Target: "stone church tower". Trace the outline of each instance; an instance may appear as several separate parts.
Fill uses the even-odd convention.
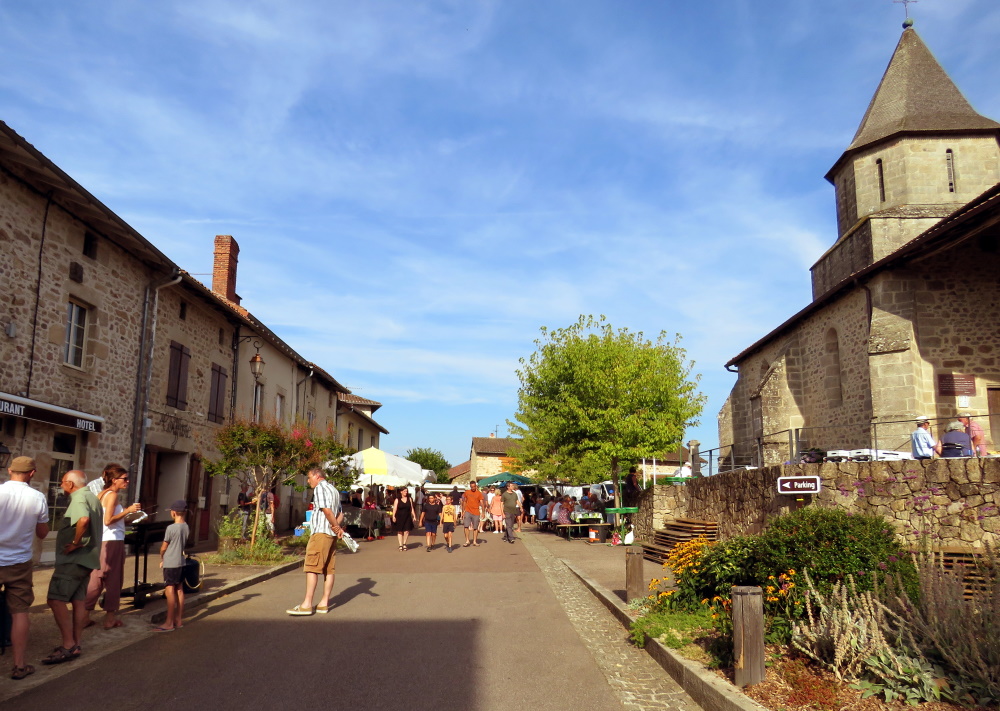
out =
[[[888,255],[1000,181],[1000,124],[977,113],[954,84],[908,21],[890,62],[851,144],[825,177],[835,186],[838,229],[838,241],[812,266],[812,298],[818,298],[842,280]]]
[[[806,448],[907,450],[915,417],[930,416],[935,437],[957,413],[969,411],[986,430],[987,443],[1000,444],[1000,310],[1000,123],[976,113],[908,22],[853,140],[826,176],[835,189],[838,228],[835,242],[812,267],[812,299],[809,304],[725,364],[739,377],[719,416],[719,441],[729,466],[777,463],[796,459]]]

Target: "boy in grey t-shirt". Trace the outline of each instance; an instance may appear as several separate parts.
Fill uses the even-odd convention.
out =
[[[166,530],[160,552],[165,586],[165,594],[167,602],[167,612],[163,625],[154,629],[158,632],[169,632],[182,627],[184,599],[183,580],[184,550],[189,534],[189,526],[185,523],[186,501],[178,500],[172,504],[170,512],[173,522]]]

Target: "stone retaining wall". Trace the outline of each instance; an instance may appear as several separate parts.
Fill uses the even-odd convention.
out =
[[[757,470],[727,472],[708,478],[693,479],[685,485],[659,486],[645,492],[641,500],[636,529],[637,539],[651,540],[653,529],[662,527],[665,519],[683,517],[718,521],[720,539],[760,532],[769,518],[803,505],[812,504],[880,515],[891,521],[900,535],[913,542],[926,537],[936,546],[982,547],[983,541],[1000,546],[1000,459],[936,459],[931,461],[854,462],[775,466]],[[777,494],[777,477],[816,474],[822,481],[822,493],[799,500]]]

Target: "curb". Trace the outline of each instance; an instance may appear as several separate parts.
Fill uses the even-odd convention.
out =
[[[185,596],[184,605],[185,611],[202,606],[217,599],[239,591],[243,589],[285,573],[292,571],[302,566],[304,559],[281,564],[251,576],[230,583],[212,591]],[[161,624],[166,619],[166,610],[161,610],[150,614],[144,618],[151,624]]]
[[[764,707],[744,695],[735,686],[707,671],[694,662],[684,659],[654,639],[646,636],[645,650],[684,690],[704,711],[768,711]],[[566,560],[560,559],[628,630],[632,620],[624,603],[614,594],[587,576]]]

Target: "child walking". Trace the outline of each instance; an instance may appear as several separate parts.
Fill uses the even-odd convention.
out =
[[[162,626],[155,628],[155,632],[169,632],[182,627],[184,600],[183,578],[184,550],[189,534],[189,527],[185,522],[186,504],[185,500],[177,500],[172,504],[170,512],[173,522],[166,530],[160,552],[167,604],[167,616]]]
[[[445,496],[441,514],[441,518],[443,526],[443,534],[446,544],[447,552],[452,552],[452,539],[455,528],[456,518],[456,508],[453,498],[449,496]]]

